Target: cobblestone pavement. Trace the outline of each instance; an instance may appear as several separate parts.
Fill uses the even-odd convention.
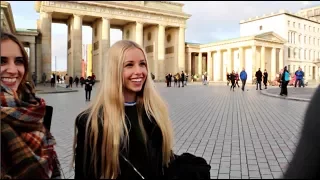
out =
[[[305,102],[291,101],[265,96],[251,86],[244,92],[237,88],[234,92],[229,90],[228,86],[214,85],[205,86],[199,85],[188,86],[183,88],[167,88],[163,82],[156,85],[160,93],[168,103],[171,118],[173,122],[175,133],[175,144],[174,149],[175,153],[180,154],[184,152],[189,152],[204,157],[211,166],[211,178],[240,178],[244,179],[253,178],[277,178],[281,177],[295,149],[303,119],[304,113],[309,103]],[[80,92],[57,94],[40,94],[47,102],[47,104],[54,107],[53,120],[51,130],[57,141],[57,152],[66,178],[73,178],[74,172],[70,168],[72,156],[72,148],[74,133],[74,121],[76,116],[87,107],[88,102],[85,102],[85,92],[79,88]],[[93,95],[96,93],[94,87]]]

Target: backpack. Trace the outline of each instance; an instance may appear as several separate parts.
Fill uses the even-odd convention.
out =
[[[184,153],[181,155],[174,155],[175,159],[170,163],[168,168],[166,169],[164,174],[166,179],[210,179],[210,172],[211,166],[207,163],[205,159],[201,157],[198,157],[189,153]]]

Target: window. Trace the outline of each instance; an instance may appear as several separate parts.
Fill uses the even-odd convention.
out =
[[[301,35],[299,35],[299,43],[301,43]]]
[[[315,32],[315,27],[313,27],[313,32]]]
[[[309,50],[309,60],[313,59],[312,58],[311,55],[312,57],[312,50]]]
[[[299,22],[298,25],[299,30],[301,27]]]
[[[306,25],[304,25],[304,30],[306,30]]]
[[[263,29],[261,25],[259,28],[261,31]]]
[[[288,41],[290,44],[290,32],[288,32]]]
[[[306,54],[307,56],[306,51],[307,50],[304,50],[304,59],[306,60],[307,59]]]
[[[309,31],[311,31],[311,26],[309,26]]]
[[[311,37],[309,37],[309,43],[311,46]]]
[[[295,29],[295,22],[293,22],[293,26]]]
[[[304,36],[304,44],[306,44],[306,36]]]
[[[291,55],[290,48],[290,47],[288,47],[288,58],[290,58],[290,53]]]
[[[316,45],[315,38],[313,38],[313,44]]]
[[[290,26],[290,21],[288,21],[288,26]]]

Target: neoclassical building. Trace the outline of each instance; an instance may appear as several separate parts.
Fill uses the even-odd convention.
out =
[[[240,21],[240,36],[239,38],[204,44],[186,43],[186,71],[191,73],[200,75],[205,72],[209,74],[209,79],[215,81],[226,81],[226,73],[234,70],[239,73],[244,66],[248,74],[249,83],[254,77],[255,72],[260,68],[262,70],[266,69],[269,73],[269,80],[274,80],[276,75],[285,65],[288,66],[290,72],[295,72],[300,66],[305,72],[305,77],[310,81],[315,81],[319,80],[320,72],[320,6],[304,9],[294,14],[282,9],[276,13],[266,14],[262,16]]]

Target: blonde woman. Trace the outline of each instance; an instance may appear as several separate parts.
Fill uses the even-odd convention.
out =
[[[114,44],[108,51],[108,58],[104,63],[104,68],[103,75],[99,90],[95,99],[89,107],[76,118],[75,139],[74,146],[75,178],[108,178],[127,179],[161,177],[164,175],[164,169],[168,166],[170,161],[173,157],[172,146],[173,148],[173,131],[166,104],[154,88],[145,52],[142,47],[132,41],[122,40]]]

